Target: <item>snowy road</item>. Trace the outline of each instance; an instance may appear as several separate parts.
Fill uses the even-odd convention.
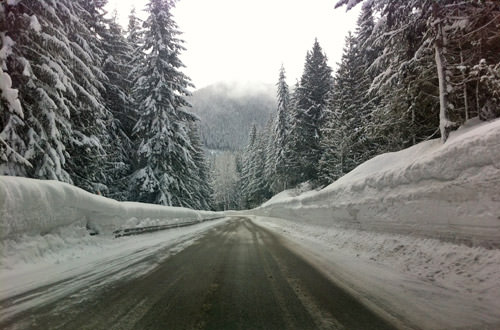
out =
[[[97,290],[86,288],[47,304],[17,315],[9,321],[0,325],[2,329],[38,328],[43,329],[393,329],[387,323],[343,291],[301,258],[287,248],[277,236],[255,224],[247,218],[235,218],[209,230],[204,236],[180,252],[167,258],[155,269],[135,279],[121,279],[102,286]]]

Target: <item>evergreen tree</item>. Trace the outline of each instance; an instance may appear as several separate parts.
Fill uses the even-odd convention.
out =
[[[241,204],[243,208],[249,208],[249,196],[252,189],[253,179],[253,165],[254,167],[253,158],[253,151],[255,148],[257,136],[257,130],[255,124],[251,128],[249,135],[248,143],[243,153],[241,164],[241,168],[240,181],[239,185],[241,193]]]
[[[274,127],[275,118],[275,114],[270,114],[269,118],[266,125],[262,130],[260,136],[261,140],[261,145],[263,161],[263,168],[262,187],[264,194],[268,197],[262,197],[265,198],[270,197],[271,191],[271,184],[274,179],[276,175],[275,162],[276,147],[273,127]]]
[[[295,119],[297,116],[298,108],[297,101],[298,103],[299,85],[298,79],[293,88],[290,92],[289,117],[289,129],[288,140],[285,146],[283,153],[285,160],[285,170],[287,174],[287,183],[289,187],[293,187],[301,182],[301,173],[297,171],[298,166],[295,151],[296,148],[294,144],[296,139],[295,134],[298,133],[294,130],[296,126],[295,123]]]
[[[257,206],[267,199],[271,197],[267,172],[267,159],[269,150],[268,147],[270,140],[271,125],[267,124],[267,129],[263,129],[261,132],[257,132],[256,126],[253,124],[249,137],[249,142],[243,154],[243,162],[241,172],[241,176],[240,187],[242,199],[242,204],[244,208],[252,208]]]
[[[171,12],[175,4],[173,0],[151,0],[147,6],[148,18],[144,23],[145,31],[141,49],[146,59],[144,66],[138,68],[138,74],[134,84],[134,95],[140,111],[139,119],[134,128],[134,133],[137,144],[137,166],[132,178],[130,193],[134,200],[145,202],[179,206],[190,205],[194,187],[188,185],[190,173],[189,169],[195,167],[193,157],[194,149],[189,137],[189,125],[196,120],[195,116],[183,109],[189,105],[185,98],[190,94],[186,87],[191,86],[190,79],[179,70],[184,66],[178,57],[183,48],[181,40],[177,37],[179,33]]]
[[[362,80],[363,74],[357,65],[359,59],[358,46],[355,38],[350,32],[346,39],[346,44],[341,62],[335,76],[335,83],[326,117],[327,119],[322,129],[322,139],[321,143],[323,154],[319,164],[320,170],[320,183],[328,184],[349,171],[366,159],[364,155],[366,151],[364,141],[365,137],[364,128],[362,96],[359,89],[359,84]]]
[[[383,95],[377,117],[382,119],[378,126],[390,126],[389,119],[395,118],[400,127],[394,127],[393,132],[408,132],[399,128],[407,126],[411,127],[409,134],[401,134],[398,140],[402,141],[400,148],[430,137],[437,128],[444,143],[450,131],[474,113],[479,114],[494,93],[481,83],[473,70],[483,58],[492,67],[498,64],[498,26],[500,3],[492,0],[479,2],[451,0],[437,2],[412,0],[402,3],[390,0],[365,1],[366,6],[373,6],[380,15],[376,33],[371,34],[372,43],[380,46],[384,50],[373,65],[379,72],[372,85],[372,89]],[[353,1],[339,0],[336,7],[348,4],[348,9],[364,0]],[[387,90],[391,90],[391,96],[387,97]]]
[[[420,36],[425,33],[426,20],[405,5],[397,10],[405,10],[401,17],[392,15],[382,19],[377,25],[378,29],[374,32],[369,42],[379,45],[383,50],[370,68],[372,75],[375,71],[371,90],[380,100],[372,114],[371,126],[372,139],[378,141],[379,152],[396,151],[414,144],[435,134],[438,123],[438,91],[432,52],[424,51],[415,56],[422,43]],[[398,33],[394,33],[392,37],[388,36],[387,31],[398,29]]]
[[[332,70],[327,64],[327,57],[323,53],[321,48],[317,40],[315,40],[312,51],[307,53],[304,71],[300,81],[300,84],[294,93],[295,101],[295,108],[292,128],[291,133],[293,139],[290,143],[292,147],[292,157],[294,161],[291,165],[296,179],[295,184],[310,180],[315,181],[318,177],[318,165],[321,155],[321,149],[320,145],[321,137],[321,130],[324,120],[324,112],[326,107],[328,96],[333,86],[332,78],[331,74]]]
[[[144,31],[141,27],[143,22],[136,16],[136,9],[134,8],[133,7],[128,17],[129,19],[128,25],[127,28],[127,41],[132,45],[139,46],[141,41],[143,40],[143,35]]]
[[[143,49],[144,31],[143,27],[144,22],[137,17],[136,14],[135,7],[130,11],[126,40],[131,48],[128,65],[130,68],[127,78],[130,83],[127,92],[129,95],[133,95],[133,82],[136,81],[145,63],[145,55]],[[134,103],[132,107],[132,112],[130,114],[133,123],[137,122],[138,114],[133,109],[137,109],[138,104]]]
[[[213,208],[213,188],[210,183],[210,173],[209,166],[206,159],[205,152],[200,138],[198,125],[192,123],[190,126],[189,135],[190,141],[193,147],[193,160],[194,166],[191,170],[189,178],[191,181],[191,189],[194,193],[191,199],[191,207],[200,210],[208,210]]]
[[[253,144],[249,151],[248,160],[249,167],[248,172],[249,182],[244,192],[247,208],[255,208],[267,199],[271,197],[266,174],[266,147],[269,140],[268,130],[264,129],[260,133],[256,133],[255,139]]]
[[[85,26],[77,19],[77,4],[65,1],[54,2],[27,2],[6,6],[9,25],[6,32],[15,39],[14,60],[8,69],[16,86],[21,86],[19,98],[24,107],[25,125],[22,138],[25,142],[26,149],[20,152],[33,165],[20,174],[38,178],[53,179],[73,183],[68,162],[70,158],[79,156],[70,153],[68,146],[78,143],[90,151],[92,146],[100,144],[97,139],[84,134],[79,128],[81,124],[79,115],[82,110],[88,107],[89,103],[95,104],[98,109],[101,105],[91,94],[93,80],[98,80],[93,74],[86,63],[91,62],[88,54],[74,39],[80,39],[73,32],[74,25],[84,30]],[[95,113],[95,122],[99,123],[99,113]]]
[[[70,45],[70,50],[75,56],[76,64],[68,62],[68,66],[72,65],[73,80],[76,96],[70,117],[73,134],[67,149],[71,157],[67,161],[68,172],[76,185],[90,191],[100,191],[109,189],[105,184],[106,180],[105,162],[107,157],[106,149],[110,138],[106,128],[112,119],[112,115],[107,108],[103,96],[105,89],[104,83],[107,79],[101,68],[104,53],[101,41],[98,36],[104,27],[103,17],[104,13],[104,1],[92,1],[80,0],[78,1],[67,1],[67,7],[70,11],[72,19],[68,20],[63,8],[61,8],[61,17],[67,22],[65,26]],[[58,6],[64,3],[57,2]]]
[[[434,53],[440,55],[444,81],[446,89],[446,100],[448,107],[449,119],[457,125],[473,116],[477,116],[484,121],[500,116],[500,107],[497,96],[499,91],[493,87],[494,75],[489,74],[500,64],[500,59],[498,55],[500,48],[500,36],[497,31],[500,24],[500,2],[496,1],[470,2],[462,2],[450,0],[442,4],[434,4],[430,9],[432,18],[428,20],[428,28],[445,41],[441,44],[434,42]]]
[[[241,163],[239,160],[239,154],[230,151],[214,152],[211,157],[212,178],[214,179],[213,187],[214,195],[213,195],[215,210],[219,211],[220,210],[240,209],[240,187],[236,186],[238,185],[239,174]]]
[[[130,135],[135,121],[131,108],[133,101],[131,95],[128,93],[131,88],[131,84],[127,77],[131,69],[131,54],[133,53],[134,47],[123,35],[122,27],[116,22],[116,15],[110,19],[106,19],[107,28],[101,32],[102,44],[104,52],[103,61],[101,65],[103,71],[108,79],[104,82],[105,88],[105,92],[104,97],[106,101],[107,108],[111,111],[115,119],[119,120],[125,132]]]
[[[128,37],[139,47],[135,58],[131,58],[132,49],[115,20],[104,18],[104,0],[31,1],[0,3],[0,91],[1,123],[0,140],[0,170],[2,174],[17,175],[58,180],[74,183],[88,190],[105,192],[118,199],[128,199],[127,190],[133,193],[131,197],[139,200],[209,209],[211,207],[208,171],[195,122],[196,117],[185,110],[187,89],[191,85],[188,78],[179,71],[182,65],[178,57],[183,48],[170,12],[175,1],[152,0],[149,5],[150,19],[144,24],[149,34],[143,34],[137,24]],[[130,93],[132,86],[126,76],[135,62],[133,93],[138,99],[134,105]],[[125,185],[132,165],[135,171],[132,177],[132,186]],[[133,110],[134,107],[144,109],[139,118]],[[138,150],[132,154],[132,133]],[[147,57],[148,65],[136,65],[144,62]]]
[[[12,87],[12,79],[9,73],[8,62],[17,63],[19,59],[13,58],[14,54],[12,49],[15,44],[11,37],[6,33],[13,32],[13,29],[9,27],[7,16],[9,15],[7,4],[3,1],[0,5],[0,126],[2,129],[0,132],[0,175],[26,175],[26,171],[31,165],[23,156],[26,149],[26,144],[22,137],[25,125],[24,120],[24,113],[18,95],[18,90]],[[14,17],[10,16],[9,20],[11,24]]]
[[[243,157],[242,152],[237,152],[235,156],[234,163],[235,161],[235,170],[236,174],[235,183],[236,190],[235,188],[234,201],[235,209],[243,209],[244,207],[243,203],[242,186],[243,164],[242,155]]]
[[[112,116],[107,129],[110,136],[109,144],[107,149],[106,170],[106,186],[110,188],[109,196],[119,200],[127,200],[128,175],[130,174],[133,148],[131,138],[133,125],[135,124],[135,112],[133,109],[133,100],[129,92],[131,84],[128,79],[128,74],[130,70],[130,66],[132,47],[125,38],[122,30],[120,26],[116,21],[116,12],[114,17],[106,20],[108,28],[101,31],[101,37],[104,53],[104,59],[102,65],[102,69],[108,79],[104,82],[105,90],[104,96],[107,108],[111,111]]]
[[[271,163],[274,175],[271,179],[270,184],[273,192],[277,193],[287,188],[288,184],[287,162],[288,162],[286,152],[289,148],[289,138],[291,122],[290,105],[290,94],[288,85],[286,82],[286,76],[284,67],[282,66],[280,70],[278,83],[277,84],[277,113],[275,118],[272,137],[273,137],[272,145],[274,146],[272,154],[270,156],[272,163]]]
[[[372,3],[365,3],[357,20],[357,26],[355,35],[357,47],[357,56],[355,65],[358,72],[357,91],[358,97],[357,102],[360,107],[358,110],[363,121],[363,128],[365,132],[365,141],[369,146],[365,152],[365,159],[371,158],[372,156],[385,150],[385,139],[382,139],[375,134],[378,128],[374,123],[374,112],[381,107],[381,100],[382,96],[378,93],[371,91],[371,85],[376,76],[380,73],[374,64],[375,60],[381,55],[382,49],[374,40],[375,23],[374,21]]]

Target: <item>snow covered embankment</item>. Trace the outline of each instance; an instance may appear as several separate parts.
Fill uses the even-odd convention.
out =
[[[175,207],[168,207],[143,203],[125,202],[120,202],[90,193],[71,185],[55,181],[47,181],[15,177],[0,176],[0,224],[1,228],[0,239],[7,239],[22,235],[33,235],[46,234],[65,226],[74,225],[87,228],[102,234],[109,234],[118,229],[141,226],[161,225],[196,220],[218,216],[218,213],[205,211],[197,211],[185,208]]]
[[[438,140],[425,142],[403,151],[381,155],[361,165],[334,183],[320,191],[310,191],[300,194],[293,190],[282,192],[260,207],[243,213],[261,215],[254,217],[256,222],[288,238],[308,260],[362,301],[395,321],[399,328],[444,329],[500,329],[500,323],[500,242],[500,119],[493,122],[465,126],[453,134],[444,146]],[[471,247],[455,243],[464,241],[478,246]]]
[[[294,197],[278,195],[260,207],[249,213],[253,214],[276,217],[319,226],[355,229],[390,233],[409,234],[491,247],[500,245],[500,119],[492,122],[480,123],[472,122],[453,133],[444,145],[437,139],[421,143],[410,148],[397,152],[380,155],[364,163],[335,182],[318,192],[310,192]]]
[[[0,322],[28,309],[68,296],[77,303],[88,294],[113,281],[140,276],[154,269],[161,261],[191,245],[205,233],[225,220],[208,221],[197,225],[137,236],[114,239],[113,232],[118,229],[184,223],[220,217],[220,213],[201,211],[139,203],[120,202],[90,193],[65,183],[13,177],[0,177]],[[94,232],[100,232],[95,236],[90,236]]]
[[[113,231],[125,228],[129,228],[183,223],[219,217],[219,213],[181,208],[129,202],[120,202],[90,193],[71,185],[55,181],[48,181],[14,177],[0,176],[0,265],[4,268],[13,268],[20,264],[27,264],[40,262],[49,255],[54,256],[65,250],[80,250],[96,244],[96,240],[91,238],[90,233],[98,233],[102,236],[111,239]]]

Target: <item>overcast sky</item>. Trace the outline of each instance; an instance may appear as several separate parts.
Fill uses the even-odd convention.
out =
[[[358,13],[357,9],[346,13],[344,8],[334,9],[335,0],[179,0],[173,13],[182,35],[187,49],[180,57],[187,67],[183,70],[192,80],[198,89],[216,82],[225,81],[276,83],[281,63],[285,65],[289,85],[293,85],[302,73],[306,52],[311,49],[316,37],[329,59],[329,64],[335,69],[336,63],[340,60],[345,36],[349,30],[354,31]],[[109,0],[108,8],[110,12],[117,8],[121,24],[126,26],[131,7],[135,6],[139,16],[144,17],[143,9],[148,0]]]

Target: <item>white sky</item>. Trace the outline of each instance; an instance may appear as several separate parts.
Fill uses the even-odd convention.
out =
[[[306,52],[311,49],[316,36],[329,60],[329,64],[334,70],[341,57],[345,36],[349,30],[354,31],[359,9],[353,10],[346,13],[344,8],[334,9],[336,0],[179,0],[173,14],[182,34],[187,50],[180,56],[186,67],[184,71],[199,89],[215,82],[224,81],[276,83],[281,63],[285,66],[289,84],[293,85],[302,73]],[[143,9],[148,0],[109,0],[108,7],[110,12],[117,8],[121,24],[126,26],[131,7],[135,6],[139,16],[144,16]]]

